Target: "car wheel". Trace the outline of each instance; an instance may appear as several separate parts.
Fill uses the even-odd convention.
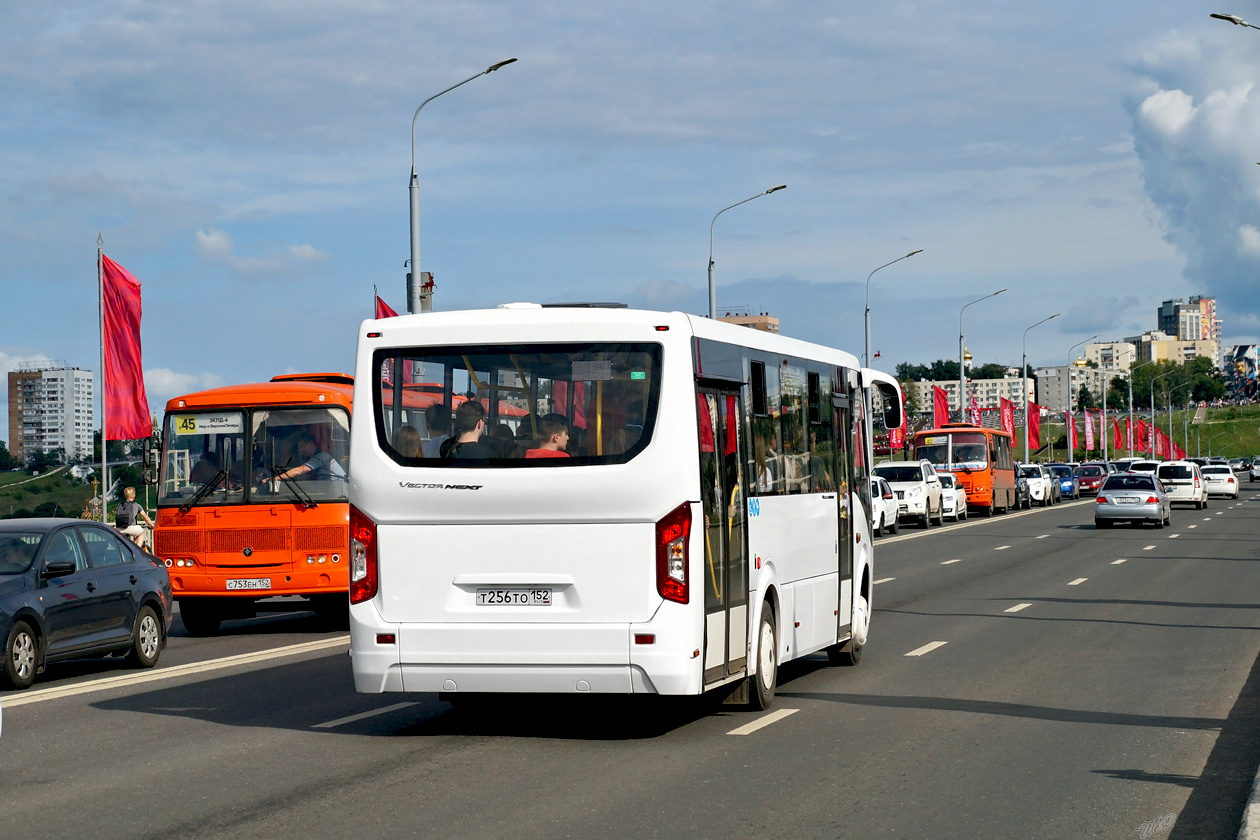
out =
[[[1165,517],[1162,524],[1166,527],[1171,527],[1171,507],[1169,511]]]
[[[889,532],[894,535],[898,533],[899,529],[899,519],[896,517],[894,517],[889,528]]]
[[[924,529],[929,529],[931,526],[931,522],[930,511],[925,511],[925,513],[921,516],[920,521],[920,526]]]
[[[767,603],[763,608],[758,636],[758,673],[752,677],[753,685],[749,695],[749,706],[756,711],[766,710],[772,703],[777,683],[777,642],[773,611]]]
[[[38,650],[37,638],[31,626],[24,621],[16,621],[12,627],[6,640],[4,668],[0,672],[0,680],[8,687],[15,689],[25,689],[31,685],[37,670]]]
[[[195,599],[179,599],[179,614],[186,630],[191,636],[208,636],[217,633],[224,617],[211,600]]]
[[[143,668],[151,668],[157,663],[162,647],[162,635],[160,623],[153,607],[145,605],[140,611],[133,633],[133,645],[127,656],[127,662],[134,667]]]

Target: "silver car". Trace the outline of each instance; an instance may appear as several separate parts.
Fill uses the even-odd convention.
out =
[[[1171,525],[1171,502],[1159,479],[1149,474],[1126,473],[1109,476],[1102,485],[1095,504],[1095,526],[1100,529],[1109,527],[1116,522],[1127,522],[1136,524],[1153,523],[1158,529]]]

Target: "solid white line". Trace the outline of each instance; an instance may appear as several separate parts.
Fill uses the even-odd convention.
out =
[[[892,577],[888,577],[874,581],[873,585],[877,585],[892,581],[897,578]]]
[[[349,634],[334,638],[292,645],[251,653],[243,654],[140,673],[100,679],[90,682],[55,688],[26,692],[18,696],[6,696],[3,700],[4,707],[9,708],[49,700],[97,692],[115,688],[166,680],[260,662],[346,645],[349,641]]]
[[[1080,584],[1088,580],[1088,578],[1078,578],[1066,584],[1070,586],[1075,586]]]
[[[1154,545],[1150,545],[1143,548],[1144,551],[1149,551],[1154,549],[1157,547]]]
[[[1116,560],[1111,563],[1113,565],[1117,565],[1122,564],[1126,562],[1127,558],[1122,558]]]
[[[741,736],[750,734],[760,729],[770,725],[791,715],[799,711],[799,709],[781,709],[770,713],[750,723],[730,731],[727,735],[736,735]]]
[[[1012,546],[1008,545],[1004,545],[993,548],[995,551],[999,551],[1008,549]]]
[[[391,712],[418,704],[414,702],[402,702],[385,707],[352,715],[327,722],[314,725],[312,728],[319,729],[328,729]]]
[[[1018,612],[1033,605],[1030,603],[1021,603],[1005,610],[1004,612],[1009,613],[1013,613]]]
[[[961,562],[961,558],[957,558],[945,561],[943,561],[940,565],[948,565],[956,563]]]
[[[921,656],[947,644],[947,641],[935,641],[905,654],[906,657],[916,657]]]

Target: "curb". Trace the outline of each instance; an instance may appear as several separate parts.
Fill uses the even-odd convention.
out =
[[[1260,770],[1258,772],[1245,808],[1238,836],[1239,840],[1260,840]]]

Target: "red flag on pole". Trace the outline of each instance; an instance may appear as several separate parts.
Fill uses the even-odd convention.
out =
[[[1014,436],[1014,407],[1012,402],[1005,398],[1000,398],[1000,406],[1001,426],[1002,430]]]
[[[1118,452],[1124,448],[1123,443],[1123,438],[1119,423],[1118,418],[1113,418],[1113,447]]]
[[[1041,448],[1040,437],[1040,422],[1042,407],[1029,399],[1026,417],[1026,425],[1028,430],[1029,442],[1030,447],[1034,450],[1038,450]]]
[[[140,283],[124,268],[102,254],[101,286],[103,325],[103,348],[102,395],[105,420],[104,437],[108,440],[135,440],[149,437],[152,433],[152,425],[143,377],[140,326],[142,312]]]
[[[1145,421],[1139,419],[1135,421],[1133,448],[1137,451],[1144,451],[1148,450],[1147,431]]]
[[[379,319],[396,317],[400,314],[391,308],[378,294],[375,298],[375,318]],[[392,386],[392,360],[386,360],[382,366],[382,382]],[[412,383],[412,363],[409,359],[403,363],[403,383]]]
[[[904,449],[908,430],[908,419],[907,412],[903,410],[902,414],[903,422],[899,428],[890,430],[890,450],[893,451]],[[899,386],[899,390],[901,391],[903,407],[905,403],[904,390]]]
[[[394,310],[378,296],[376,296],[375,318],[378,319],[393,317],[397,317],[398,313]]]
[[[975,394],[971,395],[970,414],[970,418],[972,425],[979,426],[981,425],[981,414]]]
[[[949,409],[948,396],[946,391],[938,386],[933,385],[933,392],[934,414],[933,423],[935,428],[939,428],[949,421]]]
[[[1078,432],[1075,418],[1069,414],[1067,426],[1068,428],[1068,451],[1066,460],[1070,462],[1074,456],[1074,452],[1078,447]]]
[[[1085,451],[1093,451],[1095,447],[1095,439],[1092,414],[1087,409],[1084,414],[1084,427]]]

